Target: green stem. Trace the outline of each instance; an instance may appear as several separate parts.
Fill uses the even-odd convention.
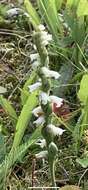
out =
[[[56,186],[55,177],[55,162],[53,161],[54,162],[50,162],[50,170],[52,183],[53,190],[57,190]]]

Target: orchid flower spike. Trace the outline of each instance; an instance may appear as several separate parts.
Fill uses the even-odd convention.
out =
[[[32,114],[33,112],[34,116],[39,117],[39,116],[44,114],[42,109],[41,106],[36,107],[34,110],[33,108]]]
[[[39,125],[43,125],[45,123],[45,119],[44,116],[40,116],[38,119],[33,122],[34,124]]]
[[[60,75],[58,72],[51,70],[50,70],[46,67],[42,67],[42,71],[44,75],[48,78],[53,78],[57,79],[61,76]]]
[[[63,104],[64,99],[63,101],[63,99],[56,96],[51,95],[50,97],[49,95],[51,103],[55,103],[57,108],[61,107]]]
[[[48,131],[49,129],[49,133],[50,131],[52,135],[53,133],[54,136],[58,136],[62,135],[65,130],[62,129],[53,125],[54,124],[50,124],[48,125],[47,126]]]
[[[28,86],[28,87],[30,91],[31,92],[32,92],[42,86],[42,83],[41,82],[37,82],[33,84]]]

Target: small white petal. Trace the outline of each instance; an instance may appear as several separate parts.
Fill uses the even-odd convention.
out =
[[[41,92],[40,96],[39,94],[39,98],[40,104],[41,102],[44,106],[45,105],[49,102],[47,101],[50,101],[48,94],[44,92]]]
[[[28,14],[26,11],[23,15],[27,17],[28,18],[30,18],[29,14]]]
[[[60,76],[61,75],[57,72],[52,70],[50,70],[46,67],[42,67],[42,71],[43,73],[46,77],[58,79]]]
[[[39,114],[43,114],[43,110],[42,110],[41,106],[36,107],[35,109],[33,109],[32,113],[37,117],[39,117]]]
[[[50,41],[52,40],[52,35],[50,34],[47,33],[49,32],[43,31],[41,33],[41,38],[42,44],[46,46],[49,42]]]
[[[56,96],[51,95],[50,97],[51,103],[56,103],[57,105],[56,106],[57,108],[62,106],[60,105],[63,105],[63,99]]]
[[[42,148],[46,147],[46,140],[44,139],[39,139],[36,143],[36,145],[38,145]]]
[[[32,92],[41,86],[42,86],[42,83],[41,82],[37,82],[29,86],[28,87],[30,91],[31,92]]]
[[[21,9],[17,8],[12,8],[10,9],[6,12],[8,16],[8,17],[12,17],[18,15],[18,14]]]
[[[37,120],[33,122],[34,124],[39,125],[43,125],[45,123],[45,119],[44,116],[40,116]]]
[[[37,48],[35,44],[33,44],[34,51],[35,50],[37,50]]]
[[[47,125],[48,130],[55,136],[62,135],[65,130],[62,129],[57,127],[52,124],[48,124],[50,125]]]
[[[44,31],[45,30],[45,26],[41,24],[38,26],[39,30]]]
[[[30,58],[32,62],[38,59],[39,58],[39,54],[37,53],[33,53],[35,54],[31,54],[30,57]]]
[[[34,61],[32,64],[32,68],[34,69],[38,69],[36,68],[40,65],[39,61]]]
[[[39,159],[43,158],[47,158],[48,154],[48,151],[41,151],[40,153],[36,154],[35,155],[36,158]]]

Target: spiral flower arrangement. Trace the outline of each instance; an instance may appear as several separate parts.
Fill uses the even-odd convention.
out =
[[[34,37],[36,53],[30,55],[31,63],[32,61],[32,65],[33,71],[34,69],[37,74],[39,79],[33,84],[29,86],[28,87],[30,92],[32,92],[37,89],[39,89],[39,104],[32,112],[37,119],[33,122],[34,124],[38,126],[41,125],[42,127],[41,131],[42,133],[43,139],[39,140],[41,141],[36,144],[39,144],[42,148],[46,146],[46,150],[42,151],[35,156],[38,158],[47,158],[49,163],[51,175],[52,182],[52,186],[56,189],[55,176],[55,162],[58,151],[58,148],[54,141],[55,136],[62,135],[65,130],[62,129],[57,127],[58,126],[53,125],[51,121],[53,109],[54,108],[53,105],[55,105],[57,109],[58,108],[62,105],[63,105],[63,99],[56,96],[50,94],[51,85],[51,81],[50,79],[52,78],[56,80],[60,77],[60,74],[57,72],[49,69],[49,58],[47,48],[48,43],[52,40],[52,36],[46,31],[44,26],[42,25],[41,25],[37,28],[39,29],[35,32],[34,33]]]

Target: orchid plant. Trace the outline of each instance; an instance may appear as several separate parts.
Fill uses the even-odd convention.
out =
[[[34,124],[38,126],[41,125],[42,127],[41,131],[43,138],[44,139],[39,141],[41,142],[36,142],[41,145],[42,149],[44,147],[46,147],[46,150],[42,151],[37,154],[36,153],[36,158],[47,158],[49,163],[51,175],[52,182],[52,186],[56,189],[55,176],[55,161],[57,156],[58,150],[58,148],[54,141],[55,136],[62,135],[65,130],[62,129],[55,126],[54,125],[51,121],[53,109],[53,105],[56,105],[56,108],[62,107],[60,106],[63,105],[63,99],[56,96],[50,94],[51,85],[51,81],[50,79],[52,78],[56,80],[57,79],[60,77],[60,74],[57,72],[49,69],[49,58],[47,48],[48,43],[52,40],[52,36],[46,31],[44,26],[43,25],[39,25],[38,29],[35,33],[34,31],[34,37],[36,53],[30,55],[31,63],[32,61],[32,65],[33,71],[34,69],[38,76],[38,81],[35,83],[29,86],[28,87],[30,92],[32,92],[38,89],[39,89],[39,105],[35,108],[34,108],[32,112],[37,119],[33,122]]]

